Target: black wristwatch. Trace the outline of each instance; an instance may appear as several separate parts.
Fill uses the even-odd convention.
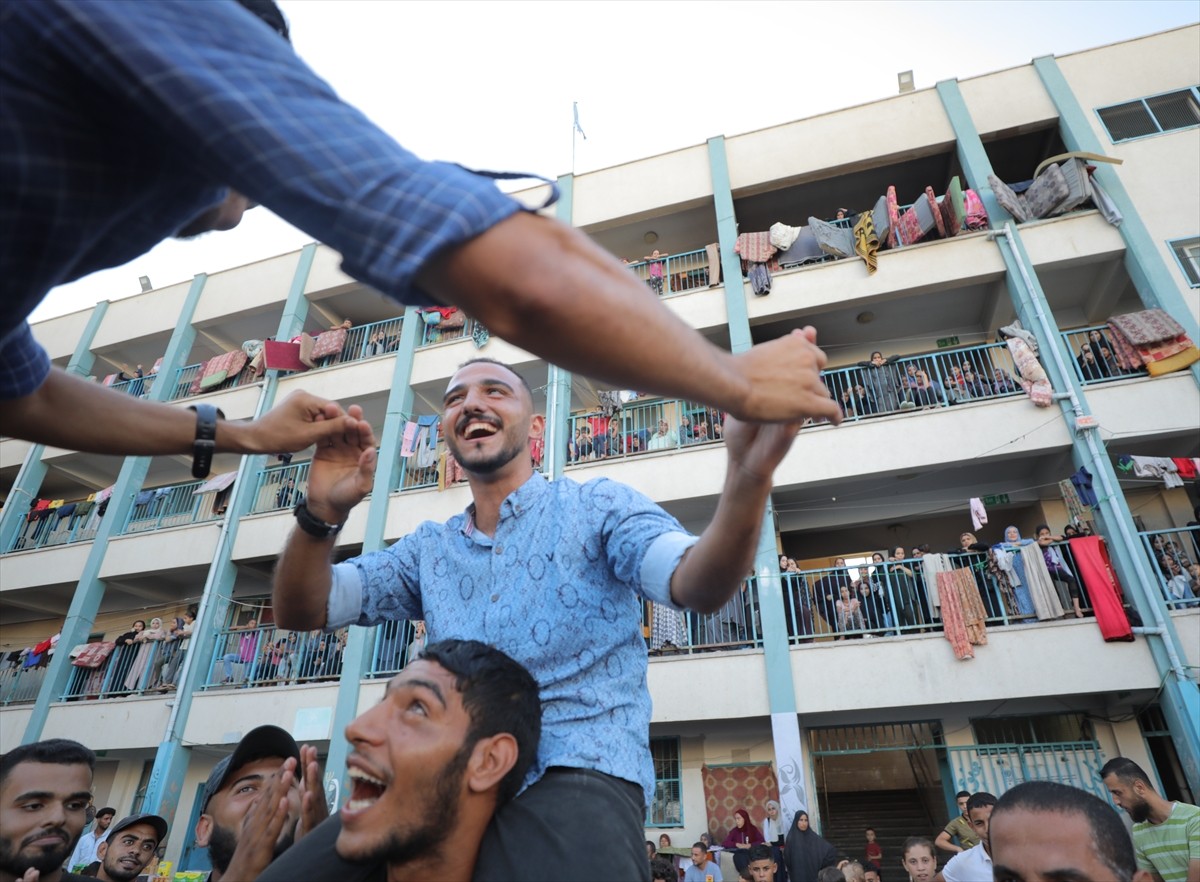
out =
[[[319,539],[324,539],[337,534],[343,528],[344,524],[331,524],[317,518],[308,509],[306,501],[302,500],[294,507],[294,514],[298,527],[307,534]]]
[[[210,404],[189,405],[189,409],[195,411],[197,418],[195,439],[193,445],[193,453],[192,476],[197,479],[203,479],[208,476],[215,451],[215,438],[218,419],[224,419],[223,411]]]

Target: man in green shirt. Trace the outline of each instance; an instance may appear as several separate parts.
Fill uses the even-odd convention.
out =
[[[966,791],[959,791],[956,795],[956,802],[961,814],[953,818],[937,836],[935,844],[938,848],[953,854],[965,851],[973,847],[979,843],[979,839],[974,830],[967,815],[967,802],[971,794]],[[958,844],[954,843],[953,838],[958,839]]]
[[[1100,775],[1115,804],[1127,812],[1133,821],[1133,839],[1138,867],[1152,872],[1156,882],[1200,882],[1200,808],[1185,803],[1168,801],[1156,792],[1146,772],[1128,758],[1116,757],[1101,769]]]

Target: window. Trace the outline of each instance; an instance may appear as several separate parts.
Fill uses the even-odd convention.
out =
[[[1200,125],[1200,86],[1097,109],[1098,114],[1114,143],[1169,131],[1184,129]]]
[[[1095,740],[1092,726],[1084,714],[1069,713],[993,718],[983,718],[972,720],[977,743],[981,745],[1004,744],[1031,744],[1078,742],[1090,742]]]
[[[1200,287],[1200,236],[1187,239],[1175,240],[1168,243],[1171,248],[1190,287],[1195,288]]]
[[[678,738],[650,738],[650,748],[654,767],[655,785],[654,794],[646,819],[646,827],[683,827],[682,817],[679,744]]]

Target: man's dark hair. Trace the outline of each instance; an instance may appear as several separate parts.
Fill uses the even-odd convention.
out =
[[[1036,525],[1033,532],[1035,537],[1043,530],[1050,531],[1049,525],[1044,523]]]
[[[866,861],[863,865],[865,871],[871,871],[875,872],[880,882],[883,882],[883,872],[881,867],[877,862],[871,861]]]
[[[968,800],[967,805],[967,809],[968,817],[972,809],[994,806],[997,802],[997,798],[993,795],[985,791],[981,791],[971,795]]]
[[[955,796],[956,801],[961,798],[965,797],[969,798],[972,794],[969,792],[964,790],[960,790]]]
[[[773,860],[773,855],[770,847],[764,843],[759,843],[752,846],[748,852],[748,862],[752,863],[759,860]]]
[[[1092,842],[1100,859],[1114,874],[1117,879],[1126,882],[1132,878],[1137,868],[1132,842],[1117,812],[1103,800],[1082,790],[1056,782],[1039,780],[1022,783],[1007,791],[995,805],[991,821],[992,825],[1006,813],[1020,809],[1041,813],[1075,814],[1084,817],[1090,828]]]
[[[458,366],[458,371],[471,365],[480,363],[496,365],[515,375],[519,380],[529,395],[531,403],[533,398],[533,393],[532,388],[526,379],[510,365],[492,358],[480,356],[467,360]]]
[[[111,815],[115,816],[116,810],[112,807],[104,807],[96,812],[96,817],[100,817],[106,815]]]
[[[1114,775],[1123,781],[1132,784],[1138,781],[1153,789],[1153,783],[1144,769],[1132,760],[1124,757],[1115,757],[1103,766],[1099,774],[1102,781],[1110,775]]]
[[[289,27],[280,9],[273,0],[234,0],[264,22],[281,36],[290,43]]]
[[[91,749],[75,741],[66,739],[49,739],[20,746],[0,757],[0,785],[3,784],[11,770],[19,764],[26,762],[65,765],[85,764],[94,772],[96,756]]]
[[[845,882],[845,876],[843,872],[835,866],[821,868],[817,876],[817,882]]]
[[[524,667],[504,653],[477,641],[450,639],[427,645],[419,657],[436,663],[455,676],[455,685],[470,719],[470,724],[460,756],[469,755],[478,740],[500,733],[509,733],[515,738],[518,749],[517,761],[497,787],[497,809],[516,795],[528,770],[536,755],[541,731],[541,706],[538,683]]]
[[[701,841],[697,841],[692,844],[691,848],[698,848],[707,853],[708,847]]]
[[[874,827],[867,827],[864,832],[872,832],[872,833],[876,832]]]
[[[676,882],[678,875],[670,862],[661,858],[655,858],[650,861],[651,880],[662,880],[662,882]]]

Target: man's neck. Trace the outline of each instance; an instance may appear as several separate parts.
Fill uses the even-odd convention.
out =
[[[386,870],[386,882],[430,882],[435,879],[439,882],[470,882],[478,854],[478,848],[461,851],[452,846],[454,842],[462,841],[448,836],[443,843],[444,851],[438,850],[403,864],[388,863]],[[479,842],[478,836],[474,841]]]
[[[1166,800],[1156,796],[1153,801],[1147,800],[1150,804],[1150,811],[1148,819],[1150,823],[1156,825],[1164,823],[1170,816],[1174,806],[1174,802]]]
[[[515,469],[512,474],[480,476],[468,472],[467,475],[474,502],[474,527],[489,537],[494,536],[498,523],[501,506],[506,498],[525,484],[533,474],[531,465],[525,464],[523,468]]]

